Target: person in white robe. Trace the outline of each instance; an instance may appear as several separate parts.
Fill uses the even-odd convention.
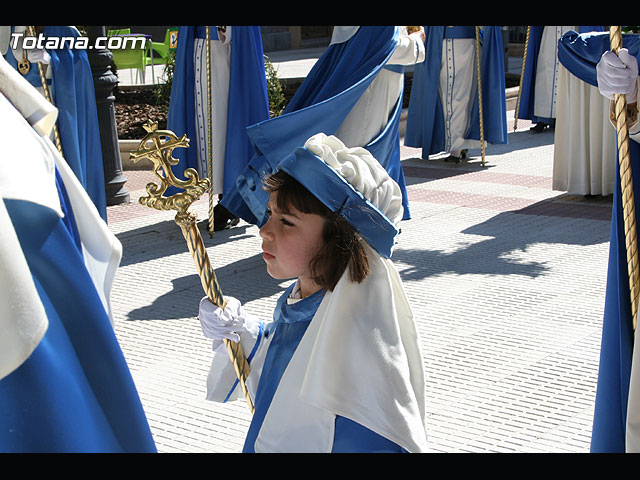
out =
[[[542,33],[536,71],[535,90],[534,115],[542,119],[530,129],[535,132],[541,132],[554,126],[556,116],[558,97],[558,83],[560,71],[557,50],[558,41],[566,32],[577,29],[575,26],[545,26]]]

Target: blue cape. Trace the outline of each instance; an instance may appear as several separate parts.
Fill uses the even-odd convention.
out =
[[[265,74],[263,49],[259,26],[233,26],[230,71],[229,93],[223,185],[223,195],[232,188],[238,175],[242,172],[253,155],[253,148],[246,132],[246,127],[269,117],[269,106]],[[205,27],[181,26],[179,30],[175,64],[167,124],[167,128],[179,136],[186,134],[193,142],[196,137],[194,86],[193,58],[194,38],[205,38]],[[196,147],[185,149],[176,149],[173,156],[181,162],[172,168],[178,178],[183,178],[185,169],[198,167]],[[171,187],[167,193],[169,195],[178,191],[175,187]],[[212,27],[211,38],[216,38],[217,30]]]
[[[445,150],[443,111],[438,91],[442,54],[442,43],[445,36],[445,26],[425,26],[425,61],[415,66],[405,133],[405,146],[422,147],[422,159]],[[481,73],[483,100],[484,137],[487,142],[495,144],[507,144],[507,138],[504,57],[501,31],[499,26],[486,26],[482,34]],[[470,115],[471,124],[464,138],[480,140],[479,115],[479,102],[476,94]]]
[[[63,42],[64,48],[46,50],[51,57],[52,81],[51,90],[55,106],[58,110],[58,126],[62,145],[63,155],[96,207],[101,217],[106,221],[106,197],[101,145],[93,78],[86,50],[82,49],[71,50],[67,42]],[[66,26],[46,26],[43,34],[48,37],[79,37],[77,29]],[[37,65],[33,64],[30,71],[26,77],[33,86],[40,87],[41,83]],[[4,58],[15,68],[17,63],[10,49]]]
[[[597,86],[597,80],[596,67],[602,55],[605,51],[610,50],[610,41],[609,32],[587,33],[580,34],[574,31],[566,33],[560,40],[558,46],[558,57],[560,62],[574,75],[583,81],[593,86]],[[636,59],[640,58],[640,36],[633,34],[622,34],[623,44]]]
[[[520,85],[520,103],[517,117],[521,119],[528,119],[535,123],[541,122],[550,123],[552,119],[548,118],[538,117],[534,115],[535,90],[535,85],[538,57],[544,26],[531,26],[525,66]],[[582,32],[602,32],[603,26],[581,26],[577,29]],[[562,60],[559,46],[558,56],[560,62],[564,64]],[[565,36],[571,33],[569,31]]]
[[[50,209],[26,201],[4,200],[49,321],[47,332],[30,357],[14,371],[0,381],[0,451],[24,453],[35,452],[93,452],[97,453],[128,452],[155,452],[156,448],[134,383],[109,319],[84,263],[74,218],[62,181],[57,174],[58,190],[65,218],[61,219]]]
[[[600,453],[625,451],[625,436],[628,398],[633,346],[633,336],[622,200],[618,162],[616,162],[616,181],[613,198],[610,244],[598,380],[590,451]],[[581,34],[569,32],[559,41],[559,57],[564,66],[572,73],[591,85],[597,86],[596,66],[604,52],[610,49],[609,33]],[[640,144],[630,139],[629,144],[637,225],[638,217],[640,182]],[[640,35],[624,34],[623,44],[637,59],[640,51]]]
[[[222,198],[222,204],[236,215],[253,224],[261,225],[266,221],[265,214],[268,195],[262,188],[263,175],[275,172],[277,164],[317,133],[335,134],[350,111],[378,73],[385,65],[396,48],[398,36],[397,28],[393,26],[363,26],[346,42],[330,45],[314,66],[281,115],[249,127],[248,134],[253,143],[256,154],[244,172],[238,177],[234,189]],[[400,162],[399,127],[401,104],[400,99],[387,125],[377,138],[364,147],[375,157],[402,189],[405,218],[410,218],[404,176]]]

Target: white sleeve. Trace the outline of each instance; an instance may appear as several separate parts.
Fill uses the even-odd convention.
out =
[[[212,361],[207,379],[207,392],[206,399],[211,401],[222,402],[243,398],[243,393],[237,382],[237,378],[234,367],[231,362],[225,345],[221,344],[214,352]],[[255,378],[261,369],[261,364],[256,360],[264,355],[257,355],[262,348],[264,333],[268,324],[257,317],[249,315],[245,319],[245,330],[240,333],[240,340],[244,353],[247,358],[251,357],[250,370],[251,377]],[[247,383],[253,397],[257,381]],[[249,385],[254,385],[253,389]]]
[[[412,65],[424,61],[425,57],[425,50],[424,43],[415,35],[408,35],[405,27],[402,27],[399,37],[398,44],[393,54],[387,63],[390,65]]]

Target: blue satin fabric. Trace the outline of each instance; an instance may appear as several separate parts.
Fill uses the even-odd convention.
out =
[[[520,102],[517,114],[518,118],[530,120],[535,123],[541,122],[552,123],[553,119],[534,116],[535,90],[537,64],[544,26],[531,26],[530,28],[528,48],[526,54],[526,59],[525,68],[522,74],[520,89]],[[558,58],[560,62],[571,71],[571,69],[565,64],[566,56],[563,51],[563,46],[564,38],[573,36],[572,32],[567,32],[558,43]],[[603,26],[578,26],[579,32],[602,32]]]
[[[633,347],[633,334],[630,300],[623,210],[621,188],[618,180],[614,188],[614,202],[612,212],[611,234],[602,333],[599,370],[591,442],[591,453],[624,453],[627,410]],[[629,145],[634,192],[640,192],[640,147],[636,141],[629,141]],[[636,224],[640,221],[638,214],[639,205],[636,194],[635,206]],[[619,166],[616,161],[616,178],[619,179]]]
[[[277,168],[286,172],[295,178],[309,191],[332,211],[338,213],[348,221],[380,255],[390,258],[395,238],[398,231],[391,221],[348,183],[345,179],[318,157],[304,148],[299,148],[279,164]]]
[[[596,67],[603,53],[610,49],[610,38],[608,32],[596,33],[581,33],[573,31],[566,33],[560,40],[558,46],[558,57],[563,66],[576,77],[589,84],[597,87],[597,78]],[[623,47],[628,49],[630,54],[636,57],[636,59],[640,58],[640,35],[634,34],[622,34]]]
[[[221,201],[229,210],[250,223],[261,225],[266,221],[266,204],[269,196],[262,188],[262,177],[275,171],[277,165],[292,152],[316,133],[335,134],[347,115],[393,53],[397,44],[398,32],[395,26],[367,26],[361,28],[346,42],[330,45],[314,66],[281,115],[252,126],[247,130],[257,153],[244,172],[238,177],[234,190]],[[405,210],[405,219],[410,217],[404,176],[400,162],[400,151],[398,127],[400,119],[401,105],[399,101],[384,131],[365,147],[383,166],[401,188]]]
[[[67,203],[63,186],[59,184],[60,197],[68,216],[63,221],[50,209],[26,201],[4,200],[48,318],[49,326],[45,336],[29,358],[18,368],[0,381],[0,452],[155,452],[155,447],[139,397],[108,317],[83,261],[71,210]]]
[[[274,322],[264,335],[272,336],[255,397],[255,412],[244,444],[243,453],[255,453],[254,444],[281,378],[320,304],[326,291],[321,290],[306,298],[288,305],[287,300],[294,286],[292,283],[278,300],[274,313]],[[393,442],[346,418],[337,416],[335,425],[333,453],[381,452],[392,453],[400,453],[405,451]]]
[[[52,78],[49,85],[53,98],[53,103],[58,109],[58,125],[64,158],[67,162],[96,207],[101,217],[106,221],[106,200],[104,171],[93,78],[86,50],[82,49],[71,50],[66,40],[62,48],[47,50],[51,58],[50,62]],[[74,28],[66,26],[46,26],[44,32],[44,37],[78,37],[78,33]],[[35,87],[41,87],[41,82],[37,65],[34,63],[25,78]],[[16,69],[17,62],[10,48],[4,58]]]
[[[64,158],[71,167],[92,200],[102,218],[106,221],[106,205],[105,182],[100,133],[93,77],[86,49],[64,49],[47,50],[51,58],[52,76],[52,86],[55,93],[55,104],[59,111],[58,124]],[[47,37],[77,37],[78,33],[73,28],[64,26],[46,26],[44,32]]]
[[[475,39],[475,26],[452,26],[444,28],[444,38],[449,39],[453,39],[470,38]]]
[[[425,61],[415,66],[405,134],[405,146],[422,147],[422,158],[444,151],[446,147],[442,104],[438,92],[442,57],[442,43],[444,38],[475,38],[475,27],[453,28],[441,26],[425,26]],[[504,61],[500,26],[486,26],[482,33],[481,74],[483,97],[484,140],[493,144],[506,144],[508,140],[507,134]],[[465,138],[480,140],[479,117],[479,103],[476,95],[473,103],[469,130],[465,133]]]
[[[263,49],[259,26],[233,26],[230,68],[229,90],[223,183],[223,194],[227,193],[235,184],[236,179],[245,168],[254,154],[253,146],[246,132],[246,127],[269,118],[269,107],[265,73]],[[167,128],[179,136],[185,134],[194,142],[196,137],[196,117],[194,92],[195,84],[193,61],[194,38],[205,38],[205,27],[180,26],[178,33],[178,42],[167,124]],[[180,162],[172,168],[174,173],[178,178],[184,178],[184,171],[188,168],[198,168],[196,145],[192,144],[191,148],[174,150],[173,156]],[[171,195],[180,191],[175,187],[170,187],[165,195]],[[217,29],[211,28],[211,39],[217,39]]]

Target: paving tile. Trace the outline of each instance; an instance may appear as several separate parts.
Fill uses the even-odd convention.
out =
[[[411,302],[420,335],[426,376],[427,423],[430,448],[435,452],[588,452],[596,383],[607,264],[611,203],[611,197],[589,199],[552,190],[553,133],[531,134],[524,123],[518,131],[509,133],[509,145],[487,147],[486,166],[482,167],[475,151],[470,161],[453,166],[437,158],[423,160],[417,149],[403,147],[402,152],[413,219],[403,222],[393,258]],[[196,319],[198,301],[203,295],[195,267],[171,212],[156,212],[135,203],[152,175],[149,171],[125,171],[133,203],[108,208],[109,226],[123,243],[124,255],[112,293],[116,332],[139,391],[159,452],[240,452],[251,417],[243,399],[222,405],[204,400],[211,350]],[[260,241],[257,228],[242,222],[236,228],[208,236],[204,227],[208,204],[204,198],[192,206],[199,218],[203,238],[223,291],[240,299],[249,310],[268,319],[280,293],[290,284],[269,278],[260,257]]]

